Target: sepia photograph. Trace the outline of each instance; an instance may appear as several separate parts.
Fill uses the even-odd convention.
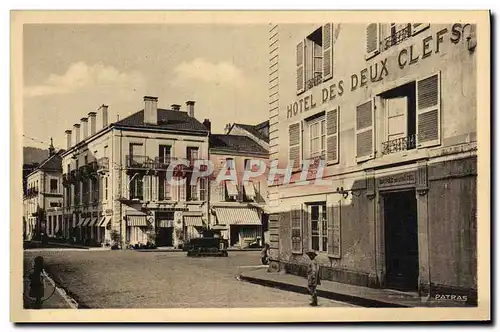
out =
[[[489,11],[411,12],[235,12],[157,11],[145,12],[11,11],[12,214],[11,219],[11,320],[18,322],[108,321],[193,322],[203,321],[234,322],[490,320],[490,15]]]

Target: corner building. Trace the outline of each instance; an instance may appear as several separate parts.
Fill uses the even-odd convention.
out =
[[[449,24],[362,24],[274,25],[270,27],[269,49],[270,161],[277,160],[281,170],[292,160],[294,169],[290,185],[277,181],[269,187],[269,224],[272,266],[296,274],[305,274],[306,249],[317,250],[323,278],[349,284],[419,293],[423,296],[438,294],[461,294],[473,299],[477,296],[476,183],[477,178],[476,141],[476,48],[475,25],[453,22]],[[308,160],[314,164],[321,160],[325,162],[322,178],[329,184],[307,184],[299,186],[302,160]],[[312,171],[307,178],[316,177]]]
[[[174,104],[168,109],[158,108],[158,97],[144,96],[144,108],[119,121],[110,123],[108,119],[108,106],[102,105],[97,112],[91,112],[74,125],[72,130],[67,130],[67,151],[62,154],[64,197],[64,221],[67,225],[67,236],[75,242],[99,246],[123,248],[155,242],[156,246],[180,247],[192,237],[200,237],[207,226],[208,210],[207,179],[200,179],[191,186],[192,165],[196,159],[207,159],[209,131],[194,116],[194,101],[186,101],[186,110],[181,110],[180,105]],[[187,181],[180,185],[171,184],[167,175],[167,169],[181,160],[187,160],[190,166],[185,175]]]

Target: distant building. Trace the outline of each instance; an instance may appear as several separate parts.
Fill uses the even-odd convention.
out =
[[[280,168],[284,168],[293,160],[292,183],[275,182],[269,189],[270,229],[272,266],[300,275],[307,260],[304,255],[307,250],[317,251],[323,278],[363,286],[418,292],[423,296],[437,293],[444,294],[467,295],[471,300],[477,296],[477,193],[477,104],[477,60],[475,26],[463,23],[449,24],[410,23],[406,24],[340,24],[326,23],[322,25],[275,25],[270,29],[269,50],[270,81],[269,90],[270,159],[279,161]],[[300,183],[301,163],[305,159],[315,164],[326,163],[322,178],[328,184]],[[316,178],[312,171],[307,181]]]
[[[25,179],[26,187],[23,198],[23,219],[24,239],[28,240],[37,239],[42,232],[46,234],[50,237],[62,236],[62,201],[63,197],[62,190],[62,180],[61,157],[63,150],[56,152],[52,144],[52,138],[49,150],[49,154],[48,158],[32,169]],[[27,172],[30,167],[23,168],[23,172]]]
[[[210,198],[211,218],[211,227],[223,229],[222,234],[224,238],[228,239],[230,246],[244,248],[255,242],[261,244],[267,240],[265,236],[267,231],[267,213],[265,209],[267,200],[267,179],[264,175],[244,183],[242,180],[243,172],[251,167],[250,160],[262,160],[267,166],[268,156],[266,137],[256,130],[255,126],[235,124],[226,126],[226,134],[211,134],[210,139],[210,159],[214,166],[216,172],[232,169],[236,171],[238,180],[236,184],[229,181],[219,183],[211,182]]]
[[[64,215],[66,235],[77,241],[94,245],[115,245],[123,248],[128,245],[155,243],[160,246],[180,246],[191,237],[200,236],[208,221],[208,208],[207,179],[198,181],[196,185],[171,186],[167,181],[167,168],[179,158],[186,158],[191,162],[198,158],[208,158],[208,130],[194,116],[194,101],[188,101],[186,111],[180,109],[180,105],[171,105],[170,109],[157,108],[158,101],[156,97],[144,97],[144,109],[114,123],[108,122],[108,106],[102,105],[97,112],[91,112],[71,129],[66,131],[68,149],[62,156],[64,184]],[[188,169],[187,178],[191,176]]]

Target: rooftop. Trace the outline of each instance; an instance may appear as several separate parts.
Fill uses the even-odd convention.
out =
[[[158,128],[174,130],[187,131],[208,132],[205,126],[196,119],[190,116],[184,111],[164,109],[158,109],[158,124],[144,124],[144,109],[143,109],[125,118],[114,123],[114,125],[118,125],[136,127]]]
[[[216,134],[210,135],[210,149],[224,150],[230,152],[249,153],[268,154],[267,150],[250,138],[246,136],[236,135]]]
[[[267,120],[263,122],[256,125],[251,125],[238,123],[234,123],[234,126],[239,126],[253,135],[257,138],[262,140],[266,142],[269,142],[269,137],[263,134],[259,129],[269,126],[269,122]]]

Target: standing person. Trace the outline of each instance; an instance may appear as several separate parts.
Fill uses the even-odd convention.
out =
[[[267,243],[265,243],[263,249],[261,251],[261,261],[263,265],[267,265],[268,263],[268,256],[269,244]]]
[[[317,254],[311,250],[306,253],[310,260],[308,264],[307,274],[308,280],[308,289],[311,296],[311,300],[310,305],[313,306],[318,306],[317,299],[317,289],[316,291],[317,286],[321,284],[320,280],[320,276],[319,265],[316,259]]]
[[[35,299],[34,308],[36,309],[40,309],[42,304],[42,300],[45,291],[44,287],[43,276],[43,268],[44,262],[43,257],[37,256],[34,260],[33,272],[30,275],[30,297]]]

